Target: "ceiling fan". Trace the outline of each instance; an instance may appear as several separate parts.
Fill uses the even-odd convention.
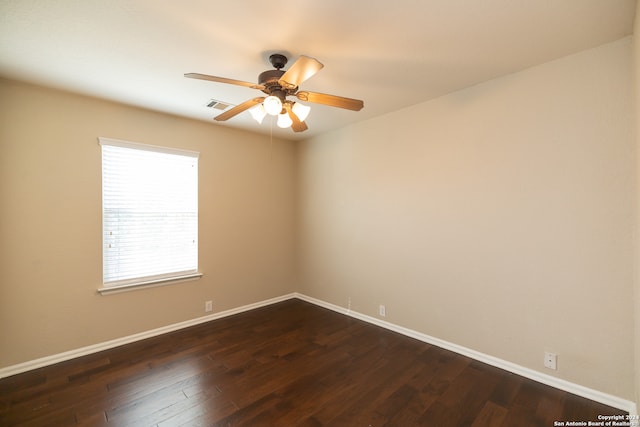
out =
[[[226,78],[196,73],[185,73],[184,77],[242,86],[260,90],[267,95],[253,98],[238,105],[216,116],[213,120],[220,121],[225,121],[248,109],[255,120],[260,123],[267,114],[278,117],[277,125],[284,128],[291,127],[294,132],[301,132],[309,129],[304,121],[310,111],[310,107],[286,98],[294,95],[298,100],[351,110],[358,111],[364,107],[363,101],[338,96],[299,90],[300,85],[319,71],[324,65],[317,60],[307,56],[301,56],[291,65],[287,71],[282,70],[288,61],[287,57],[281,54],[272,54],[268,59],[275,69],[262,72],[258,77],[258,84]]]

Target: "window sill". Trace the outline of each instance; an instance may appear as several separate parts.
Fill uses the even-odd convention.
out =
[[[204,274],[198,272],[189,274],[153,280],[137,282],[120,285],[111,286],[99,288],[97,291],[102,295],[107,295],[138,290],[148,288],[163,286],[169,285],[182,282],[197,280],[201,278]]]

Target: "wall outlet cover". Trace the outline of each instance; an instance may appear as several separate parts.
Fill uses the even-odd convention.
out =
[[[557,354],[549,352],[545,352],[544,359],[544,365],[545,367],[553,370],[557,370]]]

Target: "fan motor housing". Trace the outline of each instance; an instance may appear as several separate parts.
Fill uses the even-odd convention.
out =
[[[267,86],[268,85],[279,84],[278,82],[280,78],[286,71],[275,69],[277,70],[269,70],[262,72],[259,76],[258,80],[259,84]]]
[[[297,87],[290,89],[283,88],[279,82],[280,78],[286,72],[277,68],[276,70],[267,70],[260,74],[258,80],[260,85],[264,86],[263,92],[269,95],[277,96],[279,98],[284,102],[286,96],[295,94],[297,90]]]

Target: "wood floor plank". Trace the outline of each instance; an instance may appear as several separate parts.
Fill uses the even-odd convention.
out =
[[[474,421],[471,427],[498,427],[502,426],[505,418],[507,414],[507,409],[500,406],[490,401],[487,401]],[[552,423],[548,425],[554,425]]]
[[[448,351],[298,300],[283,302],[0,380],[0,426],[218,426],[439,426],[503,427],[550,426],[557,420],[595,421],[598,415],[618,415],[624,412],[547,386]]]
[[[566,393],[556,389],[549,387],[545,393],[541,397],[536,412],[536,416],[540,418],[545,425],[553,425],[555,421],[561,421],[563,417],[563,410],[565,403]]]
[[[198,396],[198,403],[192,406],[187,409],[179,411],[171,417],[157,424],[160,427],[191,426],[210,426],[241,409],[221,393],[211,395],[205,394]]]

